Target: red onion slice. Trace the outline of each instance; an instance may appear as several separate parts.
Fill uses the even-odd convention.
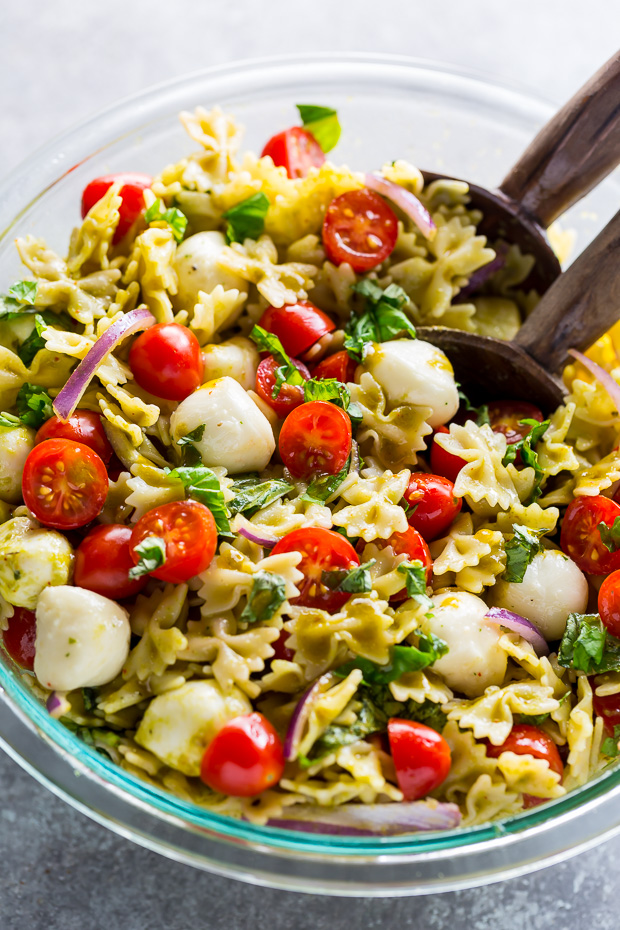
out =
[[[474,272],[470,277],[466,286],[461,289],[457,296],[458,302],[462,302],[477,292],[487,280],[493,276],[498,271],[505,266],[507,253],[509,248],[507,243],[500,241],[495,247],[496,255],[494,259]]]
[[[57,416],[64,421],[68,420],[76,408],[100,364],[104,361],[107,355],[118,346],[124,338],[135,333],[148,328],[156,322],[149,310],[145,308],[137,308],[126,314],[110,326],[102,336],[96,341],[71,375],[53,402],[53,408]]]
[[[311,805],[300,805],[290,809],[291,819],[285,817],[267,821],[269,826],[315,833],[350,836],[367,835],[395,835],[415,832],[454,829],[460,825],[461,813],[457,805],[429,800],[424,801],[369,804],[353,803],[333,808],[323,808]]]
[[[533,647],[538,656],[548,655],[550,650],[546,641],[537,627],[528,620],[518,614],[503,608],[491,607],[486,615],[484,619],[496,625],[502,626],[511,631],[517,633],[530,643]]]
[[[71,706],[66,698],[64,693],[55,691],[53,691],[46,700],[46,708],[51,716],[56,719],[59,719],[67,714],[71,710]]]
[[[312,709],[320,696],[338,679],[333,673],[329,672],[318,679],[302,696],[298,702],[289,724],[283,746],[284,758],[288,761],[292,761],[296,758],[301,740]]]
[[[588,369],[604,388],[610,397],[619,413],[620,411],[620,386],[608,372],[596,363],[580,352],[574,349],[569,349],[568,352],[581,363],[584,367]]]
[[[378,174],[368,172],[365,176],[365,186],[370,189],[390,200],[406,214],[418,228],[426,238],[432,240],[435,236],[437,229],[429,213],[420,201],[415,195],[398,184],[390,181]]]
[[[257,528],[247,519],[241,514],[237,514],[232,525],[232,529],[250,541],[260,546],[267,548],[272,548],[280,539],[275,536],[269,536],[265,534],[261,534]]]

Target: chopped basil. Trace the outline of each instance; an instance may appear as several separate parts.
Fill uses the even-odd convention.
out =
[[[514,536],[505,544],[506,560],[506,568],[502,575],[502,579],[508,582],[518,583],[522,582],[527,568],[537,553],[544,551],[540,539],[541,533],[530,529],[525,526],[514,524],[513,529]]]
[[[313,480],[302,495],[300,499],[310,501],[316,503],[323,503],[336,492],[338,488],[344,481],[349,471],[351,457],[350,455],[342,470],[335,475],[323,475]]]
[[[43,387],[29,383],[24,383],[17,394],[16,403],[19,418],[24,424],[38,430],[54,413],[51,398]]]
[[[162,200],[158,199],[145,211],[145,223],[150,224],[156,222],[164,222],[169,225],[173,234],[175,240],[180,243],[183,239],[187,228],[188,222],[187,217],[176,207],[165,209]]]
[[[148,536],[140,543],[134,547],[134,551],[139,557],[139,561],[129,572],[130,579],[136,579],[152,572],[164,565],[166,558],[166,547],[163,539],[155,536]]]
[[[114,759],[109,750],[114,749],[121,743],[121,735],[109,729],[102,727],[85,727],[77,724],[67,717],[62,717],[60,722],[75,734],[82,741],[99,752]]]
[[[619,745],[620,737],[620,725],[615,724],[614,727],[613,737],[608,737],[602,742],[601,749],[602,754],[610,758],[616,758],[620,753]]]
[[[478,407],[474,406],[466,395],[457,383],[459,397],[461,406],[468,412],[476,414],[476,424],[479,426],[486,425],[490,425],[490,419],[488,409],[488,405],[484,404]]]
[[[10,287],[8,291],[8,297],[26,304],[34,304],[36,297],[38,285],[36,281],[24,281],[26,280],[17,282]]]
[[[30,335],[26,338],[17,351],[18,356],[26,367],[30,366],[38,351],[45,348],[45,341],[41,335],[44,329],[48,328],[48,323],[40,313],[35,313],[34,326]]]
[[[268,197],[262,192],[257,192],[231,208],[223,214],[223,218],[227,220],[226,237],[228,242],[243,242],[246,238],[257,240],[264,230],[265,219],[270,205]]]
[[[189,466],[198,465],[201,461],[200,453],[195,447],[194,443],[198,442],[202,439],[206,425],[202,424],[186,435],[177,440],[177,445],[183,447],[183,464]]]
[[[277,398],[283,383],[294,385],[304,385],[305,381],[299,369],[294,365],[284,349],[278,337],[259,326],[255,325],[250,333],[250,337],[261,351],[269,352],[281,364],[275,371],[275,383],[272,393],[273,399]]]
[[[397,568],[398,573],[405,575],[406,581],[406,589],[408,597],[415,598],[420,605],[427,608],[432,609],[433,603],[431,599],[426,593],[426,570],[423,564],[420,560],[413,560],[400,563]]]
[[[272,618],[276,612],[286,600],[286,583],[284,578],[279,574],[261,571],[254,576],[252,588],[240,617],[241,622],[252,623],[264,622]]]
[[[373,733],[386,730],[387,724],[387,717],[382,710],[378,707],[367,697],[363,697],[361,708],[357,713],[355,722],[348,726],[330,725],[325,729],[313,745],[307,757],[299,757],[298,761],[302,769],[307,768],[316,761],[344,746],[354,743]]]
[[[613,525],[610,527],[606,524],[602,522],[598,524],[597,528],[600,534],[601,540],[604,546],[612,553],[620,549],[620,516],[615,518]]]
[[[550,718],[550,713],[541,713],[543,714],[533,715],[519,714],[519,722],[522,724],[526,724],[539,727]]]
[[[502,462],[503,466],[514,462],[520,451],[522,463],[527,467],[532,467],[535,472],[535,482],[530,501],[534,501],[542,494],[541,484],[545,473],[539,463],[538,455],[534,449],[549,427],[550,420],[541,421],[526,418],[520,421],[520,424],[529,426],[529,432],[524,438],[508,445]]]
[[[367,684],[385,685],[397,680],[407,672],[420,670],[432,665],[435,661],[448,652],[448,646],[446,642],[432,633],[427,634],[419,632],[417,646],[392,646],[390,661],[387,665],[379,665],[365,658],[357,658],[339,667],[335,672],[339,677],[346,677],[353,669],[360,668],[363,673],[363,681]]]
[[[208,507],[214,518],[219,535],[232,536],[229,520],[229,515],[223,492],[216,474],[206,466],[198,465],[196,466],[181,466],[172,470],[165,470],[169,477],[178,479],[182,481],[188,496]]]
[[[332,108],[313,105],[298,105],[297,108],[304,126],[314,137],[319,144],[322,150],[326,153],[332,150],[338,142],[341,134],[341,128],[336,110]]]
[[[558,661],[560,665],[590,674],[598,674],[620,669],[620,641],[607,631],[598,614],[584,614],[571,613],[568,618],[566,629],[558,651]]]
[[[353,290],[364,298],[364,311],[359,315],[352,315],[345,327],[346,337],[344,345],[350,356],[359,362],[363,362],[368,345],[374,342],[382,343],[403,335],[416,338],[415,328],[402,308],[409,304],[409,298],[403,289],[395,284],[391,284],[384,290],[372,279],[364,279],[353,286]]]
[[[22,421],[17,417],[11,414],[3,411],[0,415],[0,428],[13,429],[22,426]]]
[[[231,516],[241,512],[246,512],[250,515],[274,502],[283,496],[294,490],[294,486],[282,480],[276,479],[262,480],[256,476],[245,476],[235,478],[231,489],[235,495],[232,500],[228,502],[228,508]]]
[[[344,383],[341,382],[336,379],[316,379],[312,378],[304,383],[304,398],[305,402],[316,401],[332,401],[347,411],[350,401],[350,394]]]
[[[81,688],[85,712],[90,712],[96,710],[97,706],[97,700],[96,702],[97,692],[95,688]]]
[[[323,571],[322,576],[322,581],[325,586],[334,591],[350,593],[363,593],[371,591],[372,587],[372,580],[369,569],[375,564],[376,559],[373,559],[352,569],[346,570]]]

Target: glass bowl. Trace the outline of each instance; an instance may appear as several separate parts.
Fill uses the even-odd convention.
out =
[[[295,122],[297,101],[337,107],[344,130],[334,159],[367,171],[401,156],[428,170],[441,171],[489,186],[497,184],[553,109],[550,105],[475,75],[403,58],[354,54],[283,58],[243,63],[205,71],[161,86],[116,105],[47,145],[22,164],[0,187],[0,282],[3,288],[22,275],[13,237],[28,233],[44,237],[52,247],[64,253],[71,228],[79,221],[80,194],[88,179],[119,170],[155,172],[186,154],[192,145],[176,118],[179,110],[218,104],[232,112],[246,127],[245,145],[257,151],[271,134]],[[566,797],[508,819],[479,827],[404,837],[329,837],[256,826],[208,812],[137,780],[85,745],[46,712],[23,683],[19,671],[0,659],[0,743],[20,765],[77,809],[133,841],[194,866],[251,882],[322,894],[378,896],[433,893],[481,884],[524,873],[560,860],[620,829],[620,770],[611,770]],[[565,224],[575,229],[580,250],[616,210],[618,183],[611,178],[569,212]]]

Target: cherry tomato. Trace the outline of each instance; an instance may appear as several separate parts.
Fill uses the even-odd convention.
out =
[[[567,508],[562,525],[560,542],[562,550],[573,559],[582,571],[593,574],[607,574],[620,569],[620,551],[611,553],[602,542],[598,526],[601,521],[611,528],[617,517],[620,517],[620,505],[609,499],[602,496],[576,497]]]
[[[345,349],[324,359],[316,365],[312,373],[314,378],[319,379],[335,379],[344,383],[353,382],[357,364],[349,355]]]
[[[194,391],[202,382],[204,366],[199,342],[193,332],[186,327],[175,323],[163,323],[154,325],[139,335],[132,344],[129,356],[129,363],[136,381],[140,387],[152,394],[163,399],[181,401]]]
[[[276,397],[273,396],[273,391],[276,381],[276,370],[280,367],[280,363],[272,356],[267,356],[258,366],[256,377],[256,392],[275,412],[277,416],[283,419],[295,408],[304,403],[304,391],[303,386],[283,383]],[[295,359],[291,359],[292,363],[296,366],[305,380],[310,379],[310,373],[303,363]]]
[[[15,607],[13,616],[8,621],[8,627],[3,633],[3,642],[8,653],[15,662],[23,668],[32,671],[34,667],[36,631],[36,618],[34,612],[20,607]]]
[[[289,178],[305,178],[312,167],[320,168],[326,159],[323,151],[313,135],[307,130],[301,127],[295,126],[273,136],[266,144],[260,157],[270,156],[275,165],[285,167]]]
[[[285,646],[291,634],[287,630],[282,630],[278,639],[271,644],[274,651],[273,659],[277,659],[287,661],[294,661],[295,651]]]
[[[393,549],[395,555],[406,555],[408,561],[420,561],[426,570],[426,580],[429,585],[432,577],[432,558],[427,544],[418,531],[410,525],[403,533],[395,533],[386,540],[375,540],[375,544],[382,548],[389,546]],[[397,603],[407,598],[407,593],[405,588],[390,597],[390,602]]]
[[[279,436],[279,450],[282,461],[294,476],[308,481],[320,474],[336,474],[342,470],[348,458],[351,448],[352,436],[351,421],[343,410],[330,403],[322,401],[310,401],[294,409],[285,420]]]
[[[449,434],[449,429],[444,426],[440,426],[435,430],[430,451],[430,462],[433,472],[445,477],[453,483],[455,483],[459,473],[466,463],[466,461],[460,457],[446,451],[435,441],[437,434]]]
[[[74,584],[115,600],[131,597],[140,592],[147,582],[146,576],[136,579],[129,579],[129,572],[134,566],[130,545],[133,528],[118,524],[96,526],[82,541],[75,552]]]
[[[405,500],[411,509],[408,513],[408,523],[421,533],[425,540],[430,541],[438,537],[447,530],[462,508],[462,499],[454,497],[454,484],[448,479],[439,475],[420,473],[413,473],[404,495]]]
[[[441,735],[431,728],[418,722],[396,718],[391,718],[388,723],[388,733],[390,748],[396,771],[398,785],[406,801],[414,801],[425,797],[443,783],[448,774],[451,764],[451,753],[449,745]]]
[[[493,431],[502,433],[506,436],[507,444],[513,444],[524,438],[530,431],[530,427],[520,422],[525,419],[532,419],[542,422],[544,418],[540,409],[530,403],[517,401],[497,401],[488,405],[488,411],[491,427]]]
[[[22,479],[22,492],[25,504],[39,521],[47,526],[65,530],[84,526],[96,517],[104,505],[108,489],[108,477],[105,466],[99,455],[86,445],[66,439],[50,439],[35,446],[26,459]]]
[[[389,256],[395,247],[398,231],[397,218],[392,210],[381,197],[372,191],[365,189],[349,191],[335,198],[327,208],[322,231],[323,243],[327,256],[331,262],[337,265],[347,262],[356,273],[366,272],[380,264]]]
[[[334,321],[308,300],[301,300],[297,303],[285,305],[278,308],[271,306],[264,312],[259,321],[261,327],[278,337],[286,353],[291,356],[299,356],[313,345],[324,335],[333,331],[336,327]]]
[[[259,712],[233,718],[220,729],[205,750],[201,765],[201,780],[216,792],[239,797],[251,797],[277,785],[284,771],[284,760],[282,744],[272,724]]]
[[[593,707],[596,715],[603,718],[606,732],[613,737],[615,726],[620,725],[620,693],[604,696],[597,696],[595,692],[595,683],[591,681],[593,693]]]
[[[206,569],[214,556],[217,546],[217,529],[212,513],[208,508],[199,502],[190,500],[182,502],[172,502],[153,509],[140,518],[133,528],[130,543],[131,555],[134,565],[138,563],[139,557],[134,548],[148,537],[157,537],[164,540],[166,557],[163,565],[151,573],[155,578],[172,583],[183,583]]]
[[[152,185],[152,178],[146,174],[136,173],[118,173],[97,178],[90,182],[83,191],[81,209],[83,218],[90,210],[104,195],[112,184],[120,182],[124,185],[119,189],[122,202],[119,209],[119,221],[113,239],[113,244],[120,242],[128,232],[145,208],[143,192]]]
[[[616,570],[605,578],[599,590],[598,599],[598,609],[602,622],[607,629],[613,636],[620,637],[620,570]]]
[[[515,724],[505,742],[498,746],[487,743],[486,751],[487,755],[493,758],[497,758],[504,752],[509,751],[519,755],[529,755],[547,761],[550,769],[561,776],[563,775],[564,767],[556,745],[550,737],[539,728],[528,724]]]
[[[54,415],[43,424],[38,431],[35,438],[35,444],[54,438],[68,439],[87,446],[97,453],[106,465],[110,462],[114,451],[108,440],[101,422],[101,415],[93,411],[77,409],[66,422]]]
[[[286,535],[273,547],[272,554],[295,551],[302,553],[302,560],[297,566],[305,578],[296,586],[301,590],[298,596],[290,601],[301,606],[318,608],[332,612],[338,611],[350,597],[351,593],[335,591],[323,582],[323,572],[348,570],[359,566],[360,560],[352,545],[339,533],[318,527],[296,529]]]

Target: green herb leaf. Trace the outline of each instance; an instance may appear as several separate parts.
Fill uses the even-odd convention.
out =
[[[263,192],[257,192],[231,208],[223,214],[223,218],[227,220],[226,237],[228,242],[243,242],[247,238],[257,240],[263,232],[266,216],[271,202]]]
[[[107,756],[114,758],[108,750],[113,749],[119,745],[121,741],[121,735],[109,729],[101,727],[85,727],[77,724],[72,720],[67,717],[61,717],[61,723],[70,730],[81,740],[86,744]]]
[[[95,711],[97,707],[97,700],[96,702],[97,692],[95,688],[82,688],[82,695],[85,711],[88,712]]]
[[[202,424],[186,435],[177,440],[177,444],[182,447],[182,457],[183,465],[188,466],[194,466],[200,464],[202,460],[199,452],[196,448],[194,444],[202,439],[206,425]]]
[[[170,226],[175,240],[180,243],[183,239],[187,228],[188,222],[187,217],[176,207],[165,209],[161,200],[157,199],[146,211],[144,217],[147,224],[158,222],[165,222]]]
[[[276,479],[262,480],[257,476],[240,476],[235,479],[231,489],[235,495],[228,505],[229,512],[233,516],[241,512],[247,512],[250,516],[257,511],[265,507],[294,490],[294,486],[282,480]]]
[[[362,279],[352,289],[364,299],[364,311],[359,315],[353,315],[344,327],[347,335],[344,345],[350,356],[359,362],[363,362],[368,345],[373,342],[381,343],[403,335],[416,338],[415,327],[402,309],[409,304],[409,299],[404,290],[395,284],[391,284],[384,290],[372,279]]]
[[[45,348],[45,341],[41,335],[44,329],[48,328],[48,324],[42,315],[37,313],[35,317],[33,330],[20,346],[17,352],[18,356],[26,367],[30,366],[38,351]]]
[[[602,754],[610,758],[616,758],[620,753],[619,745],[620,737],[620,725],[614,725],[614,732],[613,737],[608,737],[602,742],[601,749]]]
[[[317,503],[323,503],[335,493],[346,477],[350,466],[351,457],[350,455],[342,470],[335,475],[324,475],[313,480],[305,491],[300,497],[301,500],[306,500]]]
[[[27,304],[34,304],[36,297],[38,285],[36,281],[24,281],[26,280],[17,282],[10,287],[8,291],[8,296],[20,302]]]
[[[44,388],[26,382],[20,389],[17,395],[16,404],[19,417],[24,424],[38,430],[53,414],[52,399]]]
[[[526,724],[534,726],[540,726],[551,717],[549,713],[541,713],[543,714],[533,715],[519,714],[519,723]]]
[[[276,381],[271,395],[274,399],[278,396],[282,384],[287,383],[293,385],[304,385],[305,381],[300,371],[291,361],[278,337],[259,326],[255,325],[250,333],[250,337],[261,351],[269,352],[281,365],[275,370]]]
[[[199,465],[195,466],[181,466],[172,470],[165,469],[169,477],[181,480],[189,497],[208,507],[214,518],[219,535],[232,536],[229,520],[228,510],[220,484],[216,474],[206,466]]]
[[[327,727],[315,742],[309,752],[307,757],[299,758],[298,761],[302,769],[307,768],[318,760],[344,746],[349,745],[373,733],[385,730],[387,726],[387,717],[383,711],[372,702],[369,698],[364,696],[361,707],[357,714],[355,722],[349,726],[339,726],[333,724]]]
[[[384,685],[397,680],[405,673],[411,671],[419,671],[431,665],[438,659],[448,652],[448,646],[446,642],[432,633],[419,633],[418,646],[393,646],[391,650],[391,658],[388,665],[382,666],[364,658],[357,658],[339,667],[335,672],[339,677],[346,677],[353,669],[360,668],[363,673],[363,681],[367,684],[373,684]]]
[[[316,379],[312,378],[304,383],[304,402],[317,401],[333,402],[347,411],[350,402],[350,394],[344,383],[341,382],[336,379]]]
[[[506,567],[501,578],[508,582],[522,583],[527,568],[537,553],[544,551],[540,541],[541,532],[532,530],[525,526],[513,525],[514,536],[505,544],[506,560]]]
[[[279,574],[261,571],[254,576],[252,588],[240,617],[241,622],[252,623],[258,623],[266,621],[272,618],[276,612],[286,600],[286,583],[284,578]]]
[[[604,546],[612,553],[620,549],[620,516],[615,518],[612,528],[602,522],[598,524],[597,528],[600,534],[601,540]]]
[[[520,424],[529,426],[529,432],[524,438],[508,445],[502,462],[505,466],[514,462],[519,452],[524,466],[533,468],[535,472],[535,483],[530,499],[530,503],[536,500],[541,494],[541,484],[544,477],[544,471],[540,465],[538,456],[535,447],[548,429],[550,424],[550,420],[539,421],[527,418],[520,421]]]
[[[369,569],[375,564],[376,560],[373,559],[352,569],[348,570],[322,571],[322,581],[325,586],[332,590],[341,592],[352,593],[359,593],[370,592],[372,589],[372,580]]]
[[[558,661],[560,665],[590,674],[599,674],[620,669],[620,642],[606,630],[598,614],[583,614],[571,613],[568,618],[566,629],[558,651]]]
[[[164,539],[154,536],[148,536],[140,543],[134,547],[134,551],[139,557],[139,561],[129,572],[130,579],[136,579],[152,572],[164,565],[166,558],[166,549]]]
[[[12,429],[22,426],[22,421],[17,417],[11,414],[3,411],[0,415],[0,428]]]
[[[423,563],[419,560],[401,562],[396,569],[398,573],[405,575],[406,579],[406,589],[408,597],[416,599],[420,605],[426,607],[431,610],[433,606],[432,600],[426,593],[426,570]]]
[[[341,134],[341,129],[336,110],[326,107],[311,105],[296,105],[304,126],[314,137],[319,144],[322,150],[326,153],[332,150],[338,142]]]

